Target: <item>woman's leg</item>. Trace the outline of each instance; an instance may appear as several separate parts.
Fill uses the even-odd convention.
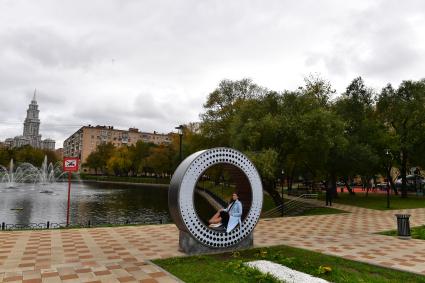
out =
[[[210,224],[215,224],[220,223],[222,219],[221,219],[220,215],[220,211],[218,211],[209,221]]]

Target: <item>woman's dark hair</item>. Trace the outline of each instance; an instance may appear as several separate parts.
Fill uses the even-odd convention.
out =
[[[232,196],[230,199],[229,204],[233,203],[234,202],[236,201],[234,200],[233,199],[233,194],[236,194],[238,197],[239,199],[239,193],[238,192],[234,192],[233,191]]]

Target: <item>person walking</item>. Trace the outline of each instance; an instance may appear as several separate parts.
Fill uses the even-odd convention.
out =
[[[327,182],[326,185],[326,206],[332,206],[332,189],[330,185],[329,186],[329,182]]]

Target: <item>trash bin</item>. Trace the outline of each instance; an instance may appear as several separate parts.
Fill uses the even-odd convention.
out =
[[[397,218],[397,223],[398,237],[401,239],[409,239],[411,238],[410,229],[410,225],[409,220],[410,214],[397,214],[395,215]]]

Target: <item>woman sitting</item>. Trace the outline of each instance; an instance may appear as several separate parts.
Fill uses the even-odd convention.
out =
[[[217,228],[222,226],[226,228],[226,232],[230,232],[241,222],[242,210],[242,203],[238,200],[238,195],[235,191],[232,195],[232,200],[226,209],[222,209],[217,212],[209,221],[210,225],[208,227]]]

